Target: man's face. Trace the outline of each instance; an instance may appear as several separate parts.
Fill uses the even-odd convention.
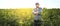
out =
[[[37,7],[35,8],[39,8],[39,4],[35,6]]]

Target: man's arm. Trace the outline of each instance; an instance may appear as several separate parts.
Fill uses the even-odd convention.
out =
[[[34,15],[37,15],[38,13],[38,11],[35,12],[34,10],[32,11]]]

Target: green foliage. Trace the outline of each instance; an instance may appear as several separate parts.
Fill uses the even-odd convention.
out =
[[[16,14],[11,14],[15,12],[13,9],[14,12],[10,11],[12,10],[5,9],[7,10],[3,9],[0,9],[0,26],[13,26],[18,25],[16,21],[17,21],[17,17]]]
[[[24,10],[20,9],[0,9],[0,26],[30,26],[31,24],[32,22],[33,24],[33,16],[31,11],[33,10],[27,9],[29,10],[23,9]]]
[[[33,25],[34,22],[33,21],[34,15],[33,17],[32,10],[33,9],[0,9],[0,26],[29,26]],[[43,8],[41,15],[41,17],[42,15],[41,20],[43,24],[40,25],[42,26],[60,26],[60,9],[59,8],[55,9],[57,8],[53,8],[51,9]],[[40,23],[40,22],[39,21],[39,23]]]
[[[60,9],[56,9],[54,8],[52,9],[43,9],[42,16],[42,17],[44,21],[44,26],[60,26]]]

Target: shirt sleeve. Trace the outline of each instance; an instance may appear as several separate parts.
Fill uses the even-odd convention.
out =
[[[35,14],[37,11],[34,9],[33,8],[32,14]]]
[[[38,12],[38,15],[41,15],[42,9],[41,7]]]

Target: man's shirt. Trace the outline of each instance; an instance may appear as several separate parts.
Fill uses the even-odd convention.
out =
[[[34,20],[38,20],[40,15],[41,15],[42,9],[43,8],[38,8],[37,10],[36,8],[32,10],[34,11],[32,12],[34,16]],[[38,12],[38,14],[36,15],[33,13]]]

